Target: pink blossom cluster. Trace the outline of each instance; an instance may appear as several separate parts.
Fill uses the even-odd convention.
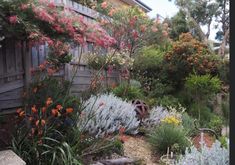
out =
[[[50,26],[52,31],[53,31],[59,35],[65,36],[77,43],[81,44],[85,44],[85,41],[89,41],[94,43],[94,45],[105,47],[113,46],[116,42],[114,38],[110,37],[106,31],[101,28],[98,23],[89,23],[85,21],[83,17],[72,10],[65,6],[62,9],[56,6],[54,3],[47,0],[40,0],[36,2],[30,0],[27,4],[23,4],[18,8],[23,12],[27,10],[32,11],[36,20],[39,20]],[[39,42],[43,42],[45,41],[49,42],[49,46],[53,46],[54,40],[47,36],[40,30],[36,30],[30,31],[29,39]],[[15,15],[9,17],[9,22],[14,24],[18,21],[18,17]]]

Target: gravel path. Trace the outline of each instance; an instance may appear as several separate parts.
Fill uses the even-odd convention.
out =
[[[149,143],[146,142],[143,138],[144,137],[135,137],[127,136],[127,139],[124,144],[124,155],[130,158],[138,160],[142,160],[142,165],[159,165],[154,159],[151,152]]]

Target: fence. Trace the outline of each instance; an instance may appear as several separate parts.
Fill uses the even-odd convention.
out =
[[[6,39],[1,48],[0,49],[0,110],[4,108],[11,108],[16,107],[21,105],[22,101],[22,96],[24,84],[24,74],[25,74],[24,70],[23,57],[24,56],[25,48],[21,46],[18,45],[20,44],[11,39]]]
[[[0,47],[0,113],[6,113],[10,112],[10,109],[14,110],[16,108],[22,106],[22,97],[24,88],[27,87],[30,82],[31,78],[30,70],[39,66],[45,60],[48,53],[48,48],[46,44],[30,48],[26,48],[26,45],[24,41],[17,42],[12,39],[6,39],[1,43],[3,47]],[[78,67],[78,70],[74,77],[72,86],[70,91],[72,95],[80,96],[81,92],[89,88],[92,78],[96,71],[90,69],[85,65],[79,65],[74,63],[72,64],[66,64],[65,69],[54,75],[56,77],[64,78],[71,81],[72,80],[73,68]],[[70,8],[79,14],[83,15],[86,21],[91,22],[95,20],[100,14],[95,11],[70,0],[55,0],[56,5],[61,6],[65,6]],[[83,49],[83,52],[87,52],[93,49],[92,47],[92,43],[89,43],[82,47],[79,45],[73,45],[73,49],[71,49],[71,53],[75,59],[79,58],[80,54],[80,50]],[[102,71],[106,78],[101,82],[106,85],[119,82],[119,75],[118,71],[114,71],[110,76],[106,71]]]
[[[72,82],[72,86],[70,92],[71,94],[79,97],[83,91],[86,91],[90,86],[94,77],[96,76],[97,72],[96,70],[90,69],[85,65],[71,64],[67,64],[65,67],[65,79],[70,81],[74,81]],[[119,71],[113,71],[112,73],[108,73],[105,69],[100,72],[103,76],[104,74],[104,77],[101,82],[103,86],[107,86],[106,87],[113,85],[111,84],[118,84],[120,81],[120,76]],[[78,69],[76,73],[76,66],[77,68]]]

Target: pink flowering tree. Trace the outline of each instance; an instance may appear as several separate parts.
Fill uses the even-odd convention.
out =
[[[100,17],[100,24],[106,29],[110,36],[116,39],[116,48],[120,51],[124,51],[128,52],[131,57],[137,53],[139,49],[146,45],[157,44],[161,44],[164,42],[169,40],[168,33],[168,26],[166,23],[162,23],[157,19],[150,19],[140,8],[136,7],[124,7],[116,8],[106,1],[103,2],[95,8],[100,12],[106,16]]]
[[[55,67],[52,69],[57,69],[59,63],[63,62],[67,62],[70,60],[66,57],[68,56],[70,47],[69,43],[76,43],[82,45],[88,41],[93,42],[96,46],[107,47],[112,46],[116,41],[97,23],[89,23],[84,20],[84,18],[65,6],[63,7],[56,6],[54,3],[47,0],[14,0],[10,1],[0,1],[0,19],[1,29],[0,33],[3,33],[6,37],[10,36],[18,40],[26,40],[29,46],[39,44],[43,44],[47,42],[53,55],[49,62],[50,66]],[[41,70],[45,66],[40,66]]]
[[[168,31],[167,33],[168,28],[166,24],[163,25],[159,20],[150,19],[142,10],[137,7],[126,7],[116,8],[111,5],[107,0],[103,2],[95,8],[104,15],[99,20],[102,26],[106,29],[110,36],[116,39],[116,43],[115,47],[117,52],[126,53],[129,57],[133,58],[138,53],[140,49],[146,46],[153,44],[160,44],[164,42],[162,41],[168,40]],[[129,82],[130,78],[130,68],[122,68],[123,78]]]

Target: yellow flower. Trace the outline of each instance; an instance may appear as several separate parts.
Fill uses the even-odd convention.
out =
[[[174,116],[168,116],[161,120],[162,122],[170,124],[179,125],[181,121]]]

